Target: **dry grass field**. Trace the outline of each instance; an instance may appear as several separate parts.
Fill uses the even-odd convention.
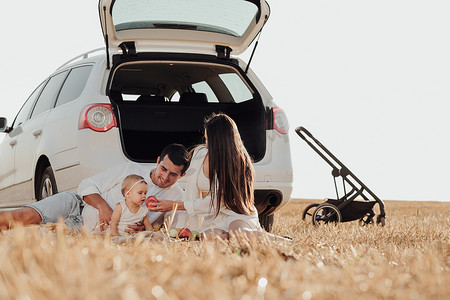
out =
[[[277,244],[267,241],[260,242],[237,239],[229,241],[185,242],[173,240],[162,242],[138,239],[131,243],[117,245],[106,237],[93,237],[89,235],[67,235],[60,226],[53,234],[41,233],[38,227],[25,229],[18,228],[0,235],[0,299],[252,299],[450,299],[450,203],[426,202],[386,202],[387,220],[385,227],[372,226],[360,227],[357,222],[341,223],[337,225],[325,225],[317,228],[301,221],[301,212],[310,202],[302,200],[294,200],[276,216],[273,233],[294,237],[293,245]]]

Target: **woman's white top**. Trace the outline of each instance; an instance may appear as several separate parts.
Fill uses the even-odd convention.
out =
[[[208,153],[206,146],[199,146],[194,150],[190,166],[186,175],[186,185],[184,206],[189,216],[188,221],[188,227],[198,224],[199,231],[202,232],[212,228],[229,231],[229,225],[236,220],[241,220],[247,223],[252,229],[256,230],[261,228],[259,222],[256,208],[253,206],[254,213],[249,216],[243,214],[239,214],[229,209],[222,205],[218,215],[216,217],[216,210],[210,194],[202,199],[202,192],[209,192],[209,180],[203,172],[203,163]],[[191,228],[195,230],[196,228]]]
[[[204,173],[203,166],[202,169],[199,171],[199,175],[197,179],[197,187],[202,193],[204,192],[208,193],[210,189],[210,183],[209,179]]]
[[[134,225],[138,222],[143,221],[144,217],[146,217],[148,212],[148,210],[144,204],[140,206],[138,211],[135,213],[131,212],[125,202],[125,200],[122,200],[117,203],[121,205],[122,211],[118,226],[119,235],[123,236],[128,234],[124,230],[128,228],[128,225]]]

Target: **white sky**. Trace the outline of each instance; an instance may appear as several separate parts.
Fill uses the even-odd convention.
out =
[[[293,130],[300,125],[308,129],[381,199],[392,200],[429,200],[450,201],[450,193],[446,190],[450,180],[450,111],[449,107],[450,91],[450,1],[386,0],[372,1],[350,0],[332,1],[271,0],[272,14],[262,34],[258,48],[251,66],[269,90],[279,106],[287,112],[291,126],[291,145],[294,170],[294,197],[309,198],[334,197],[331,169]],[[10,1],[0,9],[0,27],[2,39],[0,50],[1,63],[0,80],[0,115],[12,120],[23,103],[37,85],[61,65],[75,56],[103,45],[97,9],[97,0],[47,1]],[[242,56],[248,58],[250,50]]]

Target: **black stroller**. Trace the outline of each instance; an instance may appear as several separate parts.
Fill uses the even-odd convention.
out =
[[[380,214],[377,216],[376,223],[385,226],[385,214],[384,203],[326,148],[307,130],[303,127],[298,127],[295,131],[302,139],[332,167],[332,172],[336,193],[336,199],[327,199],[321,204],[317,203],[311,204],[306,207],[302,214],[302,219],[309,222],[311,218],[313,225],[318,225],[333,222],[346,222],[355,220],[359,220],[361,225],[371,224],[375,215],[373,208],[377,202],[379,206]],[[343,197],[339,197],[338,187],[336,181],[336,177],[342,177],[342,182],[344,193]],[[369,200],[365,193],[367,192],[375,200]],[[348,193],[346,190],[346,184],[352,188]],[[360,196],[364,201],[355,200]]]

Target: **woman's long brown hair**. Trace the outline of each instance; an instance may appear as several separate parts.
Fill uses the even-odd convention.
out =
[[[216,210],[216,215],[218,215],[222,204],[227,208],[239,214],[251,215],[253,213],[254,195],[253,183],[254,181],[254,172],[251,160],[243,144],[235,122],[228,116],[222,113],[216,114],[214,113],[205,120],[204,126],[207,138],[210,188],[212,199],[216,199],[216,203],[212,203]]]

